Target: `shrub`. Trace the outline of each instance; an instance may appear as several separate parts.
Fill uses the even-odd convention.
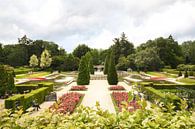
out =
[[[15,86],[17,87],[16,88],[17,92],[22,94],[23,93],[25,92],[23,91],[27,91],[31,92],[29,91],[34,90],[38,88],[38,85],[34,84],[19,84]]]
[[[189,76],[194,76],[194,74],[192,70],[189,71]]]
[[[104,67],[104,71],[103,71],[105,75],[108,74],[108,70],[110,57],[110,52],[108,52],[108,53],[105,60]]]
[[[11,94],[15,91],[14,78],[14,73],[13,68],[8,66],[2,65],[0,65],[0,96],[3,96],[7,94]]]
[[[16,103],[18,102],[20,107],[21,106],[23,105],[24,96],[21,94],[17,94],[19,95],[15,95],[11,97],[9,97],[9,98],[5,100],[5,108],[8,109],[16,109]]]
[[[89,85],[89,83],[90,77],[88,76],[90,76],[89,73],[88,61],[87,61],[86,57],[83,56],[81,59],[79,67],[79,72],[77,80],[77,84],[80,85]]]
[[[182,76],[182,72],[180,70],[178,76],[178,77]]]
[[[188,76],[188,71],[186,70],[185,69],[184,78],[187,78]]]
[[[107,78],[109,85],[117,85],[118,81],[118,77],[115,65],[115,62],[113,52],[112,52],[110,56],[110,58],[108,68],[108,73]]]

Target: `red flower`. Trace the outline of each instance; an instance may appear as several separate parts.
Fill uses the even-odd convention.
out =
[[[135,110],[140,108],[140,105],[134,100],[130,102],[128,102],[128,93],[126,92],[112,92],[112,94],[111,94],[116,104],[119,109],[120,112],[122,109],[122,102],[127,102],[128,105],[127,108],[130,112],[135,111]]]
[[[84,95],[79,93],[74,92],[68,93],[64,94],[61,98],[60,97],[58,102],[56,107],[56,104],[52,105],[50,108],[50,109],[58,112],[63,113],[65,114],[69,112],[69,113],[73,113],[73,112],[76,107],[76,106],[78,103],[80,99],[80,98]]]
[[[70,90],[73,91],[80,91],[87,90],[87,87],[83,86],[72,86]]]
[[[109,90],[124,90],[126,89],[122,86],[116,86],[118,85],[109,87]]]

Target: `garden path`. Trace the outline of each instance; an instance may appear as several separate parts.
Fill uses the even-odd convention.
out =
[[[85,106],[94,107],[95,107],[97,100],[99,103],[101,108],[105,110],[108,110],[110,112],[115,113],[114,104],[113,106],[112,100],[110,94],[110,92],[108,90],[109,84],[108,86],[107,80],[92,80],[91,79],[89,87],[88,85],[87,88],[88,86],[88,90],[89,91],[85,92],[85,95],[81,104]]]

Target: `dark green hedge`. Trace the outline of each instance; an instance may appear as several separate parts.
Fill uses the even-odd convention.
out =
[[[152,87],[156,89],[176,89],[178,87],[182,87],[191,89],[195,90],[195,84],[156,84],[152,83],[148,82],[150,83],[146,82],[143,82],[139,84],[142,84],[140,85],[147,87],[148,86]]]
[[[25,110],[31,106],[32,106],[32,101],[34,100],[38,100],[36,101],[40,104],[45,101],[45,96],[49,94],[52,90],[53,92],[53,83],[48,83],[46,84],[42,84],[40,85],[41,87],[26,94],[19,94],[11,97],[5,100],[5,108],[10,109],[15,109],[16,107],[15,103],[17,102],[15,101],[19,101],[21,107]]]
[[[49,82],[41,82],[43,83],[35,84],[20,84],[16,85],[16,88],[17,92],[23,94],[21,93],[25,93],[23,92],[28,90],[31,91],[37,89],[41,87],[49,87],[50,92],[53,91],[53,83]]]
[[[16,89],[18,93],[24,93],[24,91],[30,90],[28,91],[34,90],[38,88],[39,88],[37,84],[17,84],[19,85],[15,85]]]

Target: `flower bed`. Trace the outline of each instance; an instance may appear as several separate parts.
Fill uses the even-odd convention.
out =
[[[73,91],[83,91],[87,90],[87,87],[83,86],[72,86],[70,90]]]
[[[76,107],[78,106],[82,99],[84,95],[79,93],[73,92],[69,93],[67,93],[63,95],[63,96],[59,98],[58,102],[54,104],[50,107],[50,110],[56,112],[54,111],[66,114],[69,113],[73,113]]]
[[[127,107],[130,112],[136,111],[135,110],[140,108],[140,107],[136,101],[137,100],[133,100],[130,102],[128,102],[128,97],[129,97],[127,92],[112,92],[111,96],[113,100],[115,107],[117,111],[121,111],[123,106],[122,103],[123,102],[127,102],[128,106],[129,107]]]
[[[109,90],[124,90],[126,89],[122,86],[116,86],[118,85],[109,87]]]

